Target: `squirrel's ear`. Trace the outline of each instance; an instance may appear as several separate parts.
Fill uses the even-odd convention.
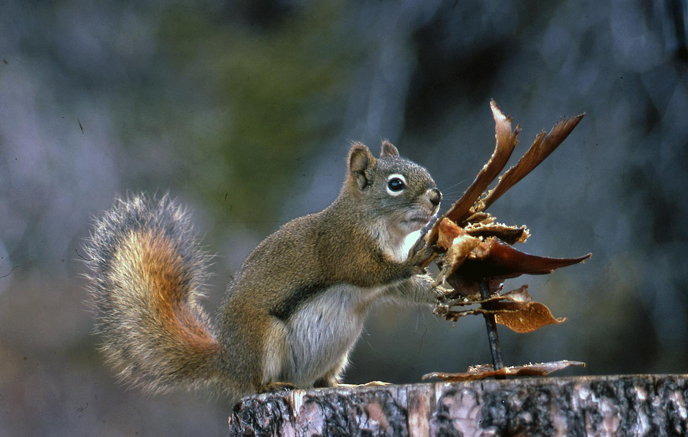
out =
[[[367,146],[361,143],[355,142],[352,147],[349,154],[348,165],[349,174],[355,181],[361,190],[371,183],[370,182],[368,171],[374,167],[377,162]]]
[[[382,145],[380,156],[381,158],[386,157],[399,157],[399,153],[397,148],[387,140],[383,140]]]

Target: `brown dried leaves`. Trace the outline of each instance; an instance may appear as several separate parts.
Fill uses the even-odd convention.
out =
[[[500,287],[492,287],[490,298],[482,299],[478,293],[478,282],[484,279],[495,281],[527,274],[548,274],[557,269],[582,262],[592,255],[574,258],[556,258],[536,256],[519,251],[502,240],[507,240],[514,244],[525,240],[529,234],[525,226],[519,227],[489,224],[481,224],[477,227],[469,224],[464,228],[460,227],[446,217],[438,225],[437,247],[447,252],[440,261],[442,267],[437,279],[438,283],[448,284],[455,290],[440,298],[434,313],[455,323],[461,317],[469,315],[493,315],[496,322],[518,333],[528,333],[547,325],[563,323],[566,319],[553,317],[548,307],[541,303],[533,301],[527,291],[527,286],[502,294],[498,294]],[[478,305],[478,308],[453,310],[453,307],[462,307],[468,305]],[[478,228],[480,233],[472,233]]]
[[[531,234],[525,226],[511,226],[498,223],[495,217],[485,211],[499,198],[534,169],[558,147],[583,118],[583,114],[557,122],[548,134],[543,130],[516,165],[505,172],[491,191],[485,191],[504,168],[518,142],[517,136],[522,127],[511,128],[511,117],[505,116],[493,100],[489,103],[495,122],[495,151],[465,192],[433,226],[424,238],[418,242],[410,254],[417,265],[425,268],[435,259],[440,269],[436,284],[449,284],[453,290],[440,297],[434,313],[454,322],[465,316],[479,314],[485,317],[494,366],[483,365],[469,368],[467,373],[432,373],[422,378],[438,378],[448,381],[461,381],[513,375],[543,375],[572,366],[586,365],[576,361],[561,361],[503,368],[495,322],[519,333],[532,332],[545,326],[564,322],[566,318],[555,318],[545,304],[531,300],[527,286],[501,294],[504,279],[524,275],[545,275],[557,269],[582,262],[593,254],[573,258],[552,258],[532,255],[515,249],[511,246],[526,241]]]
[[[498,183],[494,189],[490,191],[482,201],[482,208],[479,210],[485,210],[507,191],[535,168],[555,150],[560,145],[583,118],[584,114],[581,114],[572,118],[567,118],[555,124],[551,131],[547,135],[543,129],[537,136],[535,140],[529,149],[516,165],[508,170],[500,179]]]
[[[457,275],[463,278],[478,280],[485,278],[509,278],[527,274],[535,275],[548,274],[556,269],[579,263],[591,257],[591,254],[575,258],[556,258],[536,256],[519,251],[510,245],[522,242],[528,237],[529,233],[525,226],[519,227],[493,224],[474,226],[469,223],[464,229],[445,217],[438,225],[438,248],[446,251],[443,267],[438,280],[444,282],[450,275]]]
[[[512,130],[511,126],[512,120],[510,116],[505,116],[499,108],[493,99],[490,104],[495,122],[495,134],[496,142],[495,149],[489,161],[480,171],[474,181],[461,198],[454,203],[442,218],[448,218],[462,227],[469,224],[489,220],[491,216],[483,212],[506,192],[535,168],[561,144],[582,119],[584,114],[571,118],[566,118],[556,124],[548,134],[543,131],[538,134],[535,140],[528,150],[515,166],[506,171],[500,179],[495,188],[488,193],[484,193],[489,185],[495,180],[506,164],[518,142],[517,137],[521,129],[519,124]],[[437,223],[425,237],[426,242],[431,245],[436,243],[439,231]]]
[[[455,322],[460,318],[467,315],[488,314],[494,315],[496,322],[518,333],[526,333],[534,331],[544,326],[563,323],[567,318],[554,318],[547,306],[532,300],[528,292],[528,286],[524,285],[518,289],[502,294],[493,294],[489,299],[479,300],[469,297],[454,299],[448,299],[435,307],[435,314]],[[462,310],[451,310],[452,306],[480,305],[480,307]]]
[[[455,202],[443,218],[448,218],[455,222],[459,223],[478,210],[473,207],[480,197],[505,166],[518,142],[517,137],[521,126],[517,126],[513,131],[511,127],[511,117],[505,116],[497,106],[493,99],[490,103],[496,126],[496,145],[493,154],[488,162],[480,171],[471,185],[460,199]],[[437,240],[439,229],[434,225],[426,238],[427,244],[434,244]]]
[[[437,378],[447,382],[457,382],[484,379],[490,377],[521,376],[545,376],[553,372],[561,370],[573,366],[579,366],[584,367],[586,363],[575,361],[562,360],[561,361],[531,364],[519,366],[505,367],[499,370],[494,370],[493,365],[479,365],[469,367],[468,371],[464,373],[452,373],[434,372],[423,376],[422,379],[425,380],[433,378]]]
[[[496,218],[485,211],[499,198],[534,169],[561,144],[582,119],[583,114],[557,122],[547,135],[544,130],[537,135],[533,143],[516,165],[505,172],[491,191],[485,192],[504,168],[518,142],[517,137],[521,126],[511,127],[512,119],[501,112],[495,102],[490,101],[495,123],[495,149],[490,159],[461,198],[453,204],[440,220],[435,223],[422,242],[416,245],[413,254],[425,249],[422,259],[416,259],[419,266],[426,267],[434,258],[441,269],[435,283],[449,285],[454,289],[438,299],[435,314],[454,322],[467,315],[483,315],[486,321],[494,366],[479,366],[470,368],[466,373],[456,374],[432,373],[423,378],[435,377],[449,381],[459,381],[511,375],[544,375],[574,365],[584,365],[584,363],[564,361],[501,368],[502,364],[495,322],[519,333],[528,333],[548,325],[563,323],[566,318],[555,318],[544,304],[532,300],[526,286],[501,294],[503,280],[525,274],[539,275],[552,273],[556,269],[579,263],[591,257],[591,254],[574,258],[554,258],[531,255],[515,249],[512,245],[526,241],[530,234],[526,226],[513,226],[497,223]]]
[[[512,129],[512,119],[502,113],[495,102],[490,101],[495,123],[495,149],[489,161],[480,171],[474,181],[464,194],[432,228],[425,238],[426,245],[437,245],[440,255],[437,260],[441,270],[436,282],[451,285],[454,291],[443,297],[435,312],[453,322],[466,315],[481,314],[493,314],[497,322],[517,332],[530,332],[550,324],[562,323],[565,319],[554,318],[546,306],[531,299],[525,287],[501,295],[496,294],[501,288],[498,284],[491,287],[492,298],[482,300],[477,292],[479,281],[487,280],[493,283],[524,274],[542,275],[550,273],[556,269],[579,263],[591,257],[591,254],[574,258],[554,258],[531,255],[515,249],[512,245],[526,241],[530,234],[526,226],[511,226],[495,222],[496,218],[485,211],[502,195],[535,168],[560,145],[582,119],[583,114],[557,122],[548,134],[540,132],[533,143],[517,164],[505,172],[493,190],[486,193],[488,187],[504,168],[516,145],[520,126]],[[478,308],[457,310],[453,307],[475,304]]]
[[[541,303],[532,301],[511,312],[508,307],[503,309],[495,314],[495,319],[497,323],[501,324],[518,333],[526,333],[534,331],[544,326],[563,323],[568,319],[564,318],[554,318],[551,313],[548,307]]]

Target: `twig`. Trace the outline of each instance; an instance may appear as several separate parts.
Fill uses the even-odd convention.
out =
[[[484,314],[484,316],[486,323],[488,337],[494,370],[500,370],[504,367],[502,359],[496,322],[494,314]],[[488,279],[482,279],[479,284],[481,299],[486,300],[490,298],[490,291]],[[503,375],[500,379],[504,379]]]

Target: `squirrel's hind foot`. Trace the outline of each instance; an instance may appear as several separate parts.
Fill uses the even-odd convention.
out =
[[[298,388],[294,385],[286,382],[271,382],[261,388],[260,393],[276,393],[294,390]]]

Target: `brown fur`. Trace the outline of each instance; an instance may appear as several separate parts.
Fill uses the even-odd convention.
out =
[[[426,170],[400,157],[392,144],[384,141],[379,159],[374,157],[366,146],[354,143],[348,157],[348,175],[336,200],[323,211],[292,220],[267,238],[249,255],[227,292],[217,329],[209,320],[197,301],[203,294],[207,257],[198,248],[197,239],[185,211],[165,196],[158,201],[137,196],[121,201],[99,220],[86,248],[90,257],[92,302],[98,313],[97,330],[104,339],[103,351],[122,377],[149,390],[164,390],[180,386],[212,385],[234,397],[271,389],[283,383],[305,387],[336,385],[348,360],[348,355],[362,329],[366,314],[373,303],[386,299],[424,303],[434,302],[432,282],[403,252],[404,239],[437,212],[440,194]],[[390,191],[388,179],[402,177],[405,183],[403,190]]]
[[[172,333],[171,338],[179,340],[179,347],[191,356],[198,355],[212,355],[219,351],[218,343],[194,316],[185,301],[186,297],[185,282],[187,282],[179,253],[175,252],[172,242],[167,238],[154,238],[150,232],[131,233],[131,238],[125,242],[117,256],[124,262],[128,259],[132,264],[132,270],[134,274],[139,276],[146,288],[152,291],[148,297],[150,301],[149,308],[155,311],[155,316],[162,329]]]

